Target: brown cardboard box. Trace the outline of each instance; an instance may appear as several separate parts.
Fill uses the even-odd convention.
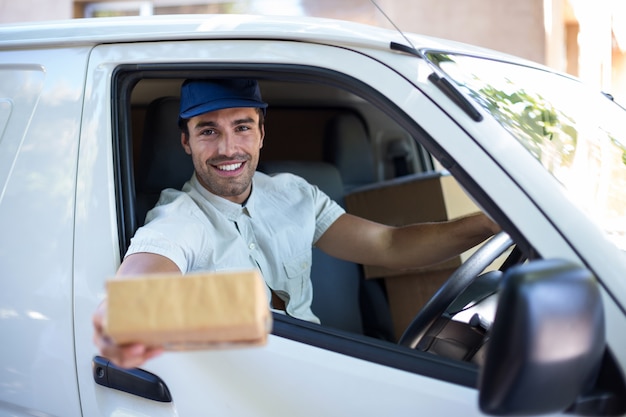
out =
[[[374,186],[359,189],[345,197],[347,211],[368,219],[395,226],[421,222],[448,220],[480,210],[450,174],[430,173],[407,176],[379,183]],[[411,270],[394,270],[373,266],[364,266],[366,278],[384,278],[390,304],[396,337],[400,336],[415,315],[450,275],[468,254],[463,255],[441,264],[426,268]]]
[[[261,345],[266,343],[267,336],[271,329],[271,316],[263,279],[257,271],[245,271],[180,275],[161,274],[132,277],[123,279],[115,278],[107,281],[108,302],[106,332],[117,343],[141,342],[150,345],[159,345],[171,350],[235,346]]]
[[[394,329],[394,333],[397,339],[400,338],[412,320],[425,304],[449,277],[453,273],[456,268],[449,268],[447,269],[434,269],[430,271],[418,272],[401,275],[385,278],[385,285],[390,305]]]

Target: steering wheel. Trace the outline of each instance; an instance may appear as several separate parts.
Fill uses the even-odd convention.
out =
[[[495,235],[477,250],[460,266],[454,272],[417,314],[402,335],[398,343],[403,346],[407,346],[415,350],[424,337],[435,325],[438,320],[445,312],[448,307],[479,275],[487,267],[497,258],[513,245],[513,241],[506,232],[502,231]]]

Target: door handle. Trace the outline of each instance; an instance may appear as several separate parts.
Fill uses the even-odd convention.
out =
[[[92,369],[94,381],[100,385],[159,402],[171,402],[172,398],[167,386],[161,378],[154,374],[139,368],[131,368],[129,369],[116,366],[107,359],[100,356],[95,356],[92,361]]]

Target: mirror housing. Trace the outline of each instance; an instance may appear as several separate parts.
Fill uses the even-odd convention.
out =
[[[567,261],[553,259],[534,261],[510,268],[504,275],[499,290],[499,301],[487,348],[485,362],[479,377],[479,406],[484,413],[495,415],[536,415],[564,411],[574,404],[579,396],[591,390],[596,380],[606,347],[604,313],[599,287],[594,276],[586,269]]]

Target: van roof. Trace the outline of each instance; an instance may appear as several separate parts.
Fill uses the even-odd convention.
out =
[[[44,45],[55,45],[70,44],[91,45],[105,43],[136,42],[162,40],[227,39],[275,39],[312,41],[369,45],[367,46],[383,45],[387,48],[391,40],[398,42],[402,41],[400,34],[395,31],[367,25],[330,19],[308,17],[264,16],[227,14],[223,15],[162,15],[139,17],[114,17],[79,19],[0,25],[0,47],[5,48]]]
[[[377,49],[388,49],[391,42],[407,45],[406,39],[396,30],[347,21],[315,17],[271,16],[233,14],[224,14],[196,15],[163,15],[147,16],[90,18],[0,25],[0,48],[9,49],[43,46],[82,45],[92,45],[109,43],[140,42],[171,40],[226,39],[258,39],[303,41],[326,44],[367,47]],[[449,50],[472,50],[486,52],[483,48],[478,48],[455,42],[410,33],[406,34],[415,48],[439,48]]]
[[[464,43],[411,33],[401,33],[397,30],[359,23],[318,17],[270,16],[235,14],[214,14],[206,15],[194,14],[190,15],[167,15],[90,18],[11,24],[0,24],[0,48],[5,50],[60,46],[93,46],[101,44],[141,42],[219,39],[250,39],[285,40],[316,43],[374,50],[389,50],[391,42],[408,46],[410,41],[412,47],[418,50],[429,49],[472,54],[515,62],[536,65],[518,57]]]

